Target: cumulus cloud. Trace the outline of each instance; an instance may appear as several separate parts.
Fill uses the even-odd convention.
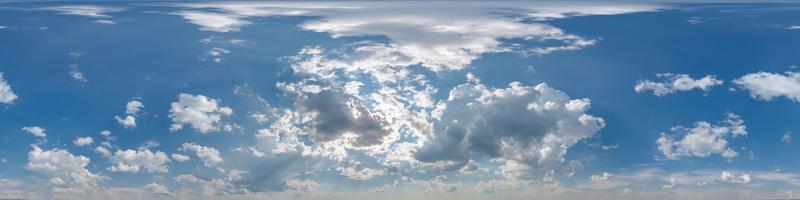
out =
[[[507,162],[502,173],[509,178],[526,177],[538,169],[540,173],[552,168],[562,160],[568,148],[582,139],[590,137],[605,126],[604,119],[585,114],[590,105],[589,99],[571,99],[564,93],[544,84],[533,86],[526,86],[514,81],[506,88],[489,88],[480,84],[462,84],[451,90],[447,101],[437,106],[437,112],[444,113],[435,123],[435,132],[430,141],[415,155],[417,159],[426,162],[436,162],[449,161],[459,168],[464,166],[472,157],[485,156],[495,159],[502,159]]]
[[[192,186],[196,187],[189,191],[197,192],[203,196],[227,195],[236,194],[246,194],[251,192],[247,189],[238,187],[233,183],[243,178],[243,172],[236,170],[231,170],[224,178],[210,179],[206,179],[198,177],[194,175],[182,174],[184,175],[179,175],[173,178],[178,183],[188,186]]]
[[[136,126],[136,117],[141,110],[144,106],[142,102],[137,100],[133,100],[131,101],[127,102],[125,111],[126,117],[114,116],[115,120],[124,127],[127,128],[135,128]]]
[[[13,91],[10,84],[8,84],[4,78],[4,74],[0,71],[0,104],[12,104],[18,97]]]
[[[178,95],[178,101],[171,103],[171,107],[169,115],[173,122],[170,128],[170,131],[176,131],[182,129],[185,125],[189,125],[197,131],[201,133],[206,133],[220,130],[222,117],[231,115],[234,111],[229,107],[220,106],[220,100],[211,98],[201,95],[195,95],[182,93]]]
[[[78,137],[72,142],[77,146],[84,146],[91,145],[94,141],[91,137],[87,136],[88,137]]]
[[[777,97],[785,97],[795,102],[800,102],[800,73],[794,72],[787,72],[783,74],[764,72],[757,72],[755,73],[747,74],[733,81],[736,85],[749,91],[752,98],[766,101],[770,101]]]
[[[27,127],[23,127],[22,130],[31,134],[37,137],[46,137],[45,129],[37,126],[33,126],[29,127],[25,126]]]
[[[729,172],[723,171],[720,176],[720,181],[724,183],[744,184],[750,183],[751,179],[751,178],[749,174],[745,174],[745,173],[738,175],[733,174]]]
[[[337,167],[336,170],[340,174],[348,178],[355,180],[369,180],[373,178],[373,177],[380,176],[384,174],[384,171],[379,169],[375,169],[364,167],[362,167],[359,169],[355,167]]]
[[[171,154],[171,158],[176,161],[180,162],[184,162],[190,160],[190,157],[186,155],[176,153],[172,153],[174,154]]]
[[[704,121],[695,122],[694,127],[675,126],[671,128],[670,133],[661,133],[660,137],[656,142],[658,149],[667,159],[674,160],[688,156],[705,157],[714,154],[718,154],[729,159],[740,154],[729,147],[728,139],[737,137],[747,135],[746,127],[743,120],[738,115],[731,113],[727,113],[725,119],[715,125]]]
[[[634,86],[634,90],[638,93],[649,91],[652,91],[655,96],[662,96],[681,91],[689,91],[695,89],[699,89],[708,92],[712,87],[720,85],[724,83],[724,81],[716,78],[714,75],[708,75],[698,79],[694,79],[686,74],[679,74],[664,73],[655,75],[665,82],[656,82],[649,80],[641,80]]]
[[[299,101],[300,107],[304,112],[308,112],[313,116],[311,121],[309,121],[307,128],[313,139],[320,142],[330,141],[340,138],[345,134],[350,133],[357,135],[354,144],[361,146],[373,145],[382,143],[382,138],[390,133],[384,127],[382,121],[367,110],[358,99],[352,96],[330,91],[323,91],[310,96],[307,99]]]
[[[165,153],[160,151],[152,152],[148,149],[138,150],[127,150],[118,150],[109,158],[112,165],[108,168],[111,172],[119,172],[136,173],[141,169],[151,173],[164,173],[168,172],[168,168],[167,164],[170,160]]]
[[[220,156],[220,152],[216,149],[212,147],[207,147],[199,145],[192,143],[183,143],[181,149],[181,150],[186,151],[190,151],[195,153],[195,155],[203,161],[205,166],[210,167],[217,167],[216,165],[224,161],[222,157]]]
[[[79,189],[91,189],[96,188],[101,181],[108,179],[108,177],[92,173],[85,168],[90,162],[89,158],[82,156],[76,156],[65,150],[59,149],[44,150],[35,145],[32,145],[33,150],[28,153],[28,162],[25,168],[31,171],[48,175],[52,178],[50,183],[60,183],[64,187],[71,187]]]
[[[139,111],[141,111],[142,108],[144,108],[144,106],[142,102],[137,100],[131,100],[133,101],[129,101],[126,105],[126,108],[125,113],[128,115],[137,115]]]
[[[120,124],[124,126],[122,127],[129,128],[135,128],[136,126],[136,118],[133,116],[129,115],[124,118],[123,118],[119,116],[114,116],[114,119]]]
[[[162,195],[169,196],[173,195],[166,186],[156,183],[151,183],[143,186],[143,188],[149,191],[154,194],[158,195]]]

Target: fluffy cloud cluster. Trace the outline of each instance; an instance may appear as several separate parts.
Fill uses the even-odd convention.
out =
[[[681,91],[689,91],[695,89],[699,89],[708,92],[711,87],[717,86],[723,84],[724,81],[718,79],[713,75],[708,75],[698,79],[694,79],[686,74],[679,74],[664,73],[656,75],[665,82],[656,82],[649,80],[641,80],[634,86],[634,90],[638,93],[648,91],[652,91],[655,96],[662,96]]]
[[[223,162],[223,157],[222,159],[218,150],[212,147],[207,147],[199,145],[192,143],[183,143],[181,150],[194,152],[197,157],[203,161],[205,166],[210,167],[216,167],[217,164]]]
[[[50,183],[62,187],[66,187],[80,189],[92,189],[98,186],[99,182],[109,178],[101,175],[92,173],[85,168],[89,164],[90,159],[83,156],[76,156],[65,150],[60,149],[44,150],[33,144],[32,149],[28,154],[28,163],[25,168],[28,170],[51,176]]]
[[[696,122],[693,128],[678,126],[671,128],[671,133],[661,133],[660,137],[656,142],[658,148],[667,159],[676,160],[681,157],[688,156],[705,157],[714,154],[719,154],[724,157],[729,159],[739,155],[736,151],[728,147],[728,139],[737,137],[747,135],[746,127],[743,120],[739,116],[732,113],[727,113],[725,119],[717,124],[713,124],[704,121]]]
[[[766,101],[770,101],[777,97],[785,97],[795,102],[800,102],[800,73],[794,72],[787,72],[783,74],[764,72],[758,72],[745,75],[732,82],[749,91],[752,98]]]
[[[93,138],[86,136],[88,137],[77,137],[74,141],[73,139],[73,144],[75,144],[77,146],[85,146],[90,145],[94,142]]]
[[[0,72],[0,103],[5,104],[12,104],[18,97],[13,91],[10,84],[7,83],[3,76],[3,72]]]
[[[109,159],[112,164],[109,170],[113,172],[122,172],[135,173],[141,170],[145,170],[152,173],[163,173],[168,172],[168,168],[167,164],[170,160],[165,153],[160,151],[152,152],[148,149],[138,150],[132,150],[117,150]]]
[[[160,184],[154,183],[149,183],[151,184],[146,184],[143,188],[157,195],[162,195],[169,196],[173,195],[173,193],[169,191],[169,189],[165,186]]]
[[[182,129],[185,125],[189,125],[200,133],[207,133],[213,131],[218,131],[222,125],[220,122],[223,116],[230,116],[234,111],[229,107],[220,106],[220,100],[211,98],[201,95],[195,95],[182,93],[178,95],[178,101],[171,103],[171,107],[169,115],[173,122],[170,128],[171,131],[176,131]]]
[[[736,175],[729,172],[723,171],[720,176],[720,181],[724,183],[725,183],[746,184],[750,182],[751,178],[749,174],[744,174]]]
[[[508,88],[489,88],[480,84],[463,84],[451,90],[447,101],[438,105],[435,113],[441,113],[435,122],[435,132],[422,149],[416,154],[416,158],[425,162],[442,162],[451,163],[457,168],[464,167],[472,157],[482,156],[506,160],[504,173],[508,178],[525,177],[536,169],[551,169],[562,160],[568,148],[584,138],[590,137],[605,126],[604,119],[585,114],[590,105],[589,99],[571,99],[565,94],[544,84],[533,86],[526,86],[514,81]]]
[[[125,111],[126,115],[124,118],[119,116],[114,117],[117,122],[122,125],[126,128],[132,128],[136,127],[136,120],[135,116],[139,114],[138,113],[144,106],[142,102],[137,100],[131,100],[133,101],[129,101],[126,105],[126,109]]]

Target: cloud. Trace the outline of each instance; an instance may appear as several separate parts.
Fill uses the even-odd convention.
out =
[[[206,31],[221,32],[236,32],[240,30],[240,27],[245,25],[250,24],[250,22],[242,19],[242,17],[235,15],[225,14],[212,12],[190,11],[181,11],[174,14],[182,16],[185,19],[194,24],[201,26],[200,30]]]
[[[450,4],[434,3],[423,6],[416,3],[384,3],[392,6],[356,2],[322,6],[299,3],[269,3],[240,2],[236,3],[190,3],[177,5],[193,9],[213,9],[218,12],[196,11],[185,11],[177,13],[193,23],[202,26],[201,30],[224,32],[238,31],[240,27],[249,24],[248,18],[276,16],[316,16],[320,19],[307,21],[300,26],[306,30],[328,33],[334,38],[357,36],[385,36],[391,41],[387,43],[363,43],[356,48],[355,56],[350,56],[342,63],[352,67],[373,68],[421,65],[435,71],[441,71],[447,69],[462,69],[482,54],[514,50],[517,46],[505,45],[500,40],[509,39],[519,39],[523,42],[540,44],[549,42],[562,43],[558,45],[543,45],[528,49],[515,49],[527,53],[546,54],[558,51],[567,51],[580,49],[594,44],[596,40],[584,38],[564,32],[560,29],[543,23],[524,23],[523,19],[537,19],[542,20],[574,16],[607,15],[654,11],[660,8],[652,5],[610,4],[500,3],[488,8],[482,5],[468,4],[444,13],[440,10],[449,8]],[[515,19],[507,15],[518,16],[522,19]]]
[[[200,158],[204,163],[205,166],[210,167],[217,167],[217,163],[218,164],[224,161],[220,154],[218,150],[212,147],[208,147],[202,146],[192,143],[183,143],[181,149],[181,150],[194,152],[196,156]]]
[[[679,74],[663,73],[656,76],[667,82],[656,82],[649,80],[642,80],[638,81],[634,88],[637,93],[641,93],[647,91],[652,91],[655,96],[662,96],[681,91],[689,91],[695,89],[699,89],[708,92],[710,88],[724,83],[724,81],[718,79],[713,75],[708,75],[699,79],[694,79],[686,74]]]
[[[51,183],[63,183],[58,187],[65,187],[81,189],[92,189],[97,187],[100,182],[110,178],[97,174],[91,173],[85,168],[90,162],[89,158],[82,156],[76,156],[65,150],[60,149],[44,150],[35,145],[32,145],[33,150],[28,153],[28,162],[24,169],[53,177]]]
[[[70,72],[69,70],[70,77],[77,81],[82,82],[88,82],[88,81],[83,73],[84,72],[81,72],[78,64],[71,64],[70,66],[69,64]]]
[[[165,153],[160,151],[152,152],[148,149],[138,150],[133,150],[129,149],[127,150],[118,150],[109,158],[112,165],[108,169],[113,172],[119,172],[136,173],[141,169],[151,173],[164,173],[168,172],[168,168],[167,164],[170,160]]]
[[[385,123],[367,110],[358,99],[352,96],[332,91],[323,91],[316,94],[313,94],[298,102],[300,112],[308,112],[313,119],[307,123],[305,128],[316,142],[326,142],[341,138],[345,134],[354,134],[357,136],[353,144],[359,146],[368,146],[382,143],[383,137],[389,134],[389,131],[385,130],[383,124]]]
[[[118,116],[114,116],[114,119],[120,124],[124,126],[122,127],[129,128],[135,128],[136,126],[136,120],[134,116],[129,115],[124,118],[122,118]]]
[[[143,188],[149,191],[154,194],[159,195],[170,196],[174,195],[170,192],[168,188],[163,185],[155,183],[151,183],[143,186]]]
[[[96,20],[93,22],[100,24],[110,25],[114,25],[118,23],[115,22],[110,20]]]
[[[18,97],[13,91],[10,84],[8,84],[4,78],[4,74],[0,71],[0,104],[12,104]]]
[[[757,72],[755,73],[747,74],[733,81],[736,85],[749,91],[752,98],[766,101],[770,101],[777,97],[785,97],[795,102],[800,102],[800,73],[794,72],[786,72],[783,74],[764,72]]]
[[[93,151],[99,154],[100,154],[105,157],[111,157],[113,155],[110,150],[109,150],[105,147],[101,146],[97,146]]]
[[[85,146],[90,145],[94,142],[92,138],[87,136],[88,137],[78,137],[72,142],[77,146]]]
[[[171,103],[171,107],[169,117],[172,119],[173,123],[170,128],[170,131],[176,131],[181,129],[188,124],[197,131],[201,133],[206,133],[220,130],[221,122],[220,123],[222,117],[231,115],[233,111],[230,107],[219,106],[220,100],[211,98],[201,95],[195,95],[182,93],[178,95],[178,101]]]
[[[508,178],[520,178],[527,177],[535,172],[540,173],[550,170],[562,160],[568,148],[582,139],[590,137],[604,127],[605,123],[603,119],[585,113],[589,108],[591,102],[587,99],[571,99],[564,93],[544,84],[533,86],[526,86],[514,81],[506,88],[489,88],[480,84],[462,84],[451,90],[448,100],[438,105],[435,112],[441,112],[442,116],[434,122],[435,132],[431,139],[414,156],[422,162],[436,162],[449,161],[459,168],[466,164],[472,157],[485,156],[491,159],[500,159],[506,161],[501,173]]]
[[[244,194],[251,193],[246,189],[235,186],[234,182],[239,180],[243,177],[241,173],[243,172],[236,170],[231,170],[224,178],[210,179],[205,179],[192,175],[185,174],[174,177],[173,179],[177,182],[181,184],[191,186],[196,186],[189,191],[195,192],[199,192],[203,196],[225,195],[238,194]]]
[[[37,137],[46,137],[45,129],[37,126],[33,126],[31,127],[25,126],[27,127],[23,127],[22,130],[31,134]]]
[[[340,174],[348,178],[355,180],[369,180],[373,178],[374,177],[384,175],[384,171],[379,169],[374,169],[365,167],[361,167],[361,169],[358,169],[354,167],[337,167],[336,170]]]
[[[781,142],[786,144],[790,144],[792,140],[792,136],[791,132],[787,132],[783,134],[781,138]]]
[[[182,154],[174,153],[172,154],[171,155],[172,159],[179,162],[184,162],[190,160],[190,157]]]
[[[723,171],[720,176],[720,181],[724,183],[744,184],[750,183],[751,179],[751,178],[749,174],[744,174],[736,175],[729,172]]]
[[[136,117],[141,110],[144,106],[142,102],[137,100],[132,100],[132,101],[127,102],[125,112],[126,116],[124,118],[119,116],[114,116],[114,119],[125,128],[134,128],[137,126],[136,123]]]
[[[70,5],[66,6],[62,6],[46,7],[40,8],[44,10],[56,11],[62,14],[69,15],[76,15],[89,17],[102,18],[106,18],[110,17],[108,13],[116,12],[120,12],[126,10],[125,8],[104,6],[90,5]]]
[[[133,101],[129,101],[126,105],[126,108],[125,113],[128,115],[137,115],[137,114],[144,106],[142,102],[137,100],[131,100]]]
[[[714,154],[719,154],[724,157],[729,159],[738,155],[738,153],[728,147],[728,139],[747,135],[746,127],[743,120],[738,115],[731,113],[727,113],[725,119],[717,124],[713,124],[703,121],[695,122],[694,127],[690,127],[676,126],[671,128],[671,133],[661,133],[660,137],[656,142],[658,149],[667,159],[676,160],[681,157],[688,156],[705,157]]]

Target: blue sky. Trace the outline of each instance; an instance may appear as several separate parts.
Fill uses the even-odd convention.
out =
[[[524,199],[533,195],[549,199],[723,199],[796,198],[800,183],[794,133],[800,131],[796,113],[800,113],[800,74],[797,69],[800,46],[800,5],[787,3],[698,3],[412,2],[269,2],[27,3],[0,3],[0,176],[0,197],[55,199],[240,199],[263,198],[296,199]]]

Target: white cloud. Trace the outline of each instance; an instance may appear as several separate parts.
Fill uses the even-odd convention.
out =
[[[738,155],[738,153],[731,149],[728,144],[728,139],[734,137],[747,135],[746,127],[743,120],[739,116],[732,113],[727,113],[725,119],[717,124],[713,124],[703,121],[696,122],[694,126],[690,128],[681,126],[671,127],[671,133],[661,133],[660,137],[656,142],[658,148],[667,159],[676,160],[681,157],[688,156],[705,157],[714,154],[719,154],[724,157],[729,159]]]
[[[792,137],[791,132],[787,132],[783,134],[781,138],[781,142],[786,144],[790,144],[792,140]]]
[[[134,128],[137,126],[136,123],[136,117],[141,110],[144,106],[142,102],[137,100],[132,100],[128,102],[127,101],[125,112],[126,116],[124,118],[119,116],[114,116],[114,119],[125,128]]]
[[[4,74],[0,71],[0,103],[3,104],[12,104],[18,97],[13,91],[10,84],[8,84],[4,78]]]
[[[190,157],[186,155],[176,153],[172,153],[174,154],[171,154],[172,159],[179,162],[184,162],[190,160]]]
[[[226,107],[220,106],[220,100],[216,99],[212,99],[202,95],[193,95],[184,93],[178,94],[178,101],[171,103],[171,107],[169,116],[172,118],[173,123],[170,128],[170,131],[176,131],[181,129],[187,124],[196,130],[201,133],[206,133],[220,130],[220,126],[222,117],[231,115],[233,111],[230,107]]]
[[[225,49],[216,47],[211,49],[206,53],[208,57],[207,58],[203,58],[203,60],[210,58],[213,61],[217,63],[221,62],[223,59],[223,55],[228,54],[232,51]]]
[[[194,24],[201,26],[200,30],[206,31],[221,32],[236,32],[240,30],[240,27],[251,23],[241,18],[241,16],[226,14],[212,12],[190,11],[181,11],[174,14],[182,16],[185,19]]]
[[[460,168],[472,158],[481,155],[494,159],[505,160],[505,166],[501,167],[501,173],[508,178],[524,178],[535,173],[541,173],[554,168],[556,164],[562,161],[567,149],[582,139],[590,137],[603,128],[605,124],[603,119],[586,114],[590,104],[589,99],[571,99],[562,92],[543,84],[535,86],[526,86],[514,81],[506,88],[489,88],[480,84],[462,84],[451,90],[447,101],[437,106],[437,110],[444,114],[435,123],[435,134],[415,155],[417,159],[427,162],[451,162]]]
[[[136,118],[133,116],[129,115],[124,118],[122,118],[118,116],[114,116],[114,119],[120,124],[124,126],[122,127],[129,128],[135,128],[136,126]]]
[[[373,177],[380,176],[384,174],[384,171],[379,169],[375,169],[364,167],[360,167],[360,169],[359,169],[355,167],[336,167],[336,171],[340,174],[348,178],[355,180],[369,180],[373,178]]]
[[[795,102],[800,102],[800,73],[794,72],[787,72],[783,74],[764,72],[758,72],[745,75],[733,81],[736,84],[740,87],[748,90],[752,98],[766,101],[770,101],[777,97],[783,96]]]
[[[111,157],[113,155],[110,150],[102,146],[98,146],[93,150],[97,153],[100,154],[105,157]]]
[[[787,28],[785,29],[792,30],[796,30],[800,29],[800,25],[790,25],[785,27]]]
[[[46,137],[45,129],[37,126],[27,127],[28,126],[24,127],[23,126],[22,130],[27,132],[37,137]]]
[[[581,188],[596,190],[607,190],[620,187],[627,185],[627,183],[623,181],[618,181],[615,175],[607,172],[603,172],[603,173],[595,175],[591,175],[589,181],[585,183],[581,183],[576,187]]]
[[[96,20],[93,22],[100,24],[110,25],[114,25],[117,24],[117,23],[111,20]]]
[[[72,187],[80,189],[92,189],[98,186],[99,182],[109,178],[107,177],[89,172],[85,167],[89,164],[90,160],[89,158],[82,156],[76,156],[65,150],[60,149],[44,150],[35,145],[32,145],[33,150],[28,153],[28,164],[24,167],[28,170],[48,175],[59,180],[58,182],[64,182],[63,187]]]
[[[74,144],[78,146],[82,146],[91,145],[94,141],[91,137],[87,136],[88,137],[77,137],[73,142]]]
[[[152,152],[148,149],[138,150],[132,150],[117,150],[111,158],[110,156],[111,167],[108,169],[113,172],[120,172],[135,173],[142,169],[152,173],[164,173],[168,172],[168,168],[167,164],[170,160],[165,153],[160,151]]]
[[[224,161],[220,154],[218,150],[212,147],[207,147],[199,145],[192,143],[183,143],[181,149],[181,150],[194,152],[197,157],[203,161],[205,166],[210,167],[217,167],[217,163],[218,164]]]
[[[137,100],[133,100],[128,102],[127,101],[125,113],[128,115],[134,115],[134,116],[138,114],[144,106],[142,102]]]
[[[723,171],[720,176],[720,181],[724,183],[725,183],[746,184],[750,182],[751,178],[749,174],[744,174],[736,175],[729,172]]]
[[[124,8],[116,7],[103,6],[91,5],[70,5],[66,6],[45,7],[41,9],[60,12],[61,14],[85,16],[89,17],[104,18],[110,17],[106,13],[119,12],[126,10]]]
[[[649,80],[641,80],[635,85],[634,90],[638,93],[648,91],[652,91],[655,96],[662,96],[681,91],[689,91],[695,89],[699,89],[708,92],[710,88],[724,83],[724,81],[718,79],[713,75],[708,75],[699,79],[694,79],[686,74],[679,74],[664,73],[656,75],[665,82],[656,82]]]
[[[193,186],[197,186],[189,191],[198,192],[203,196],[225,195],[238,194],[246,194],[250,192],[246,189],[237,187],[233,182],[241,180],[243,172],[235,170],[231,170],[224,178],[214,179],[205,179],[192,175],[179,175],[173,178],[177,182],[184,185]]]
[[[88,81],[85,77],[85,76],[77,64],[71,64],[70,66],[69,64],[70,72],[69,70],[70,77],[77,81],[82,82],[88,82]]]
[[[364,43],[356,48],[355,56],[350,56],[341,63],[356,68],[380,68],[388,66],[408,66],[420,64],[434,71],[463,68],[484,53],[509,51],[518,47],[502,44],[501,39],[517,38],[530,43],[545,43],[551,40],[561,45],[546,45],[520,51],[528,53],[545,54],[557,51],[575,50],[595,44],[595,40],[564,33],[561,29],[542,23],[525,23],[496,12],[487,12],[487,7],[469,3],[442,13],[451,4],[441,3],[430,3],[423,6],[416,3],[383,3],[392,6],[355,2],[324,6],[282,2],[266,3],[240,2],[237,3],[198,3],[178,4],[184,7],[196,9],[217,9],[221,12],[187,11],[177,12],[192,23],[200,25],[202,30],[223,32],[236,31],[242,26],[249,24],[245,19],[253,17],[284,16],[319,16],[320,19],[306,22],[300,26],[308,30],[328,33],[333,37],[366,36],[378,35],[385,36],[391,40],[388,44]],[[522,4],[505,2],[492,5],[501,10],[513,9],[525,19],[543,19],[562,18],[570,16],[608,15],[659,10],[658,6],[647,5],[530,3]]]
[[[163,185],[155,183],[151,183],[143,186],[143,188],[157,195],[164,195],[169,196],[173,195],[172,192],[170,192],[168,188]]]

